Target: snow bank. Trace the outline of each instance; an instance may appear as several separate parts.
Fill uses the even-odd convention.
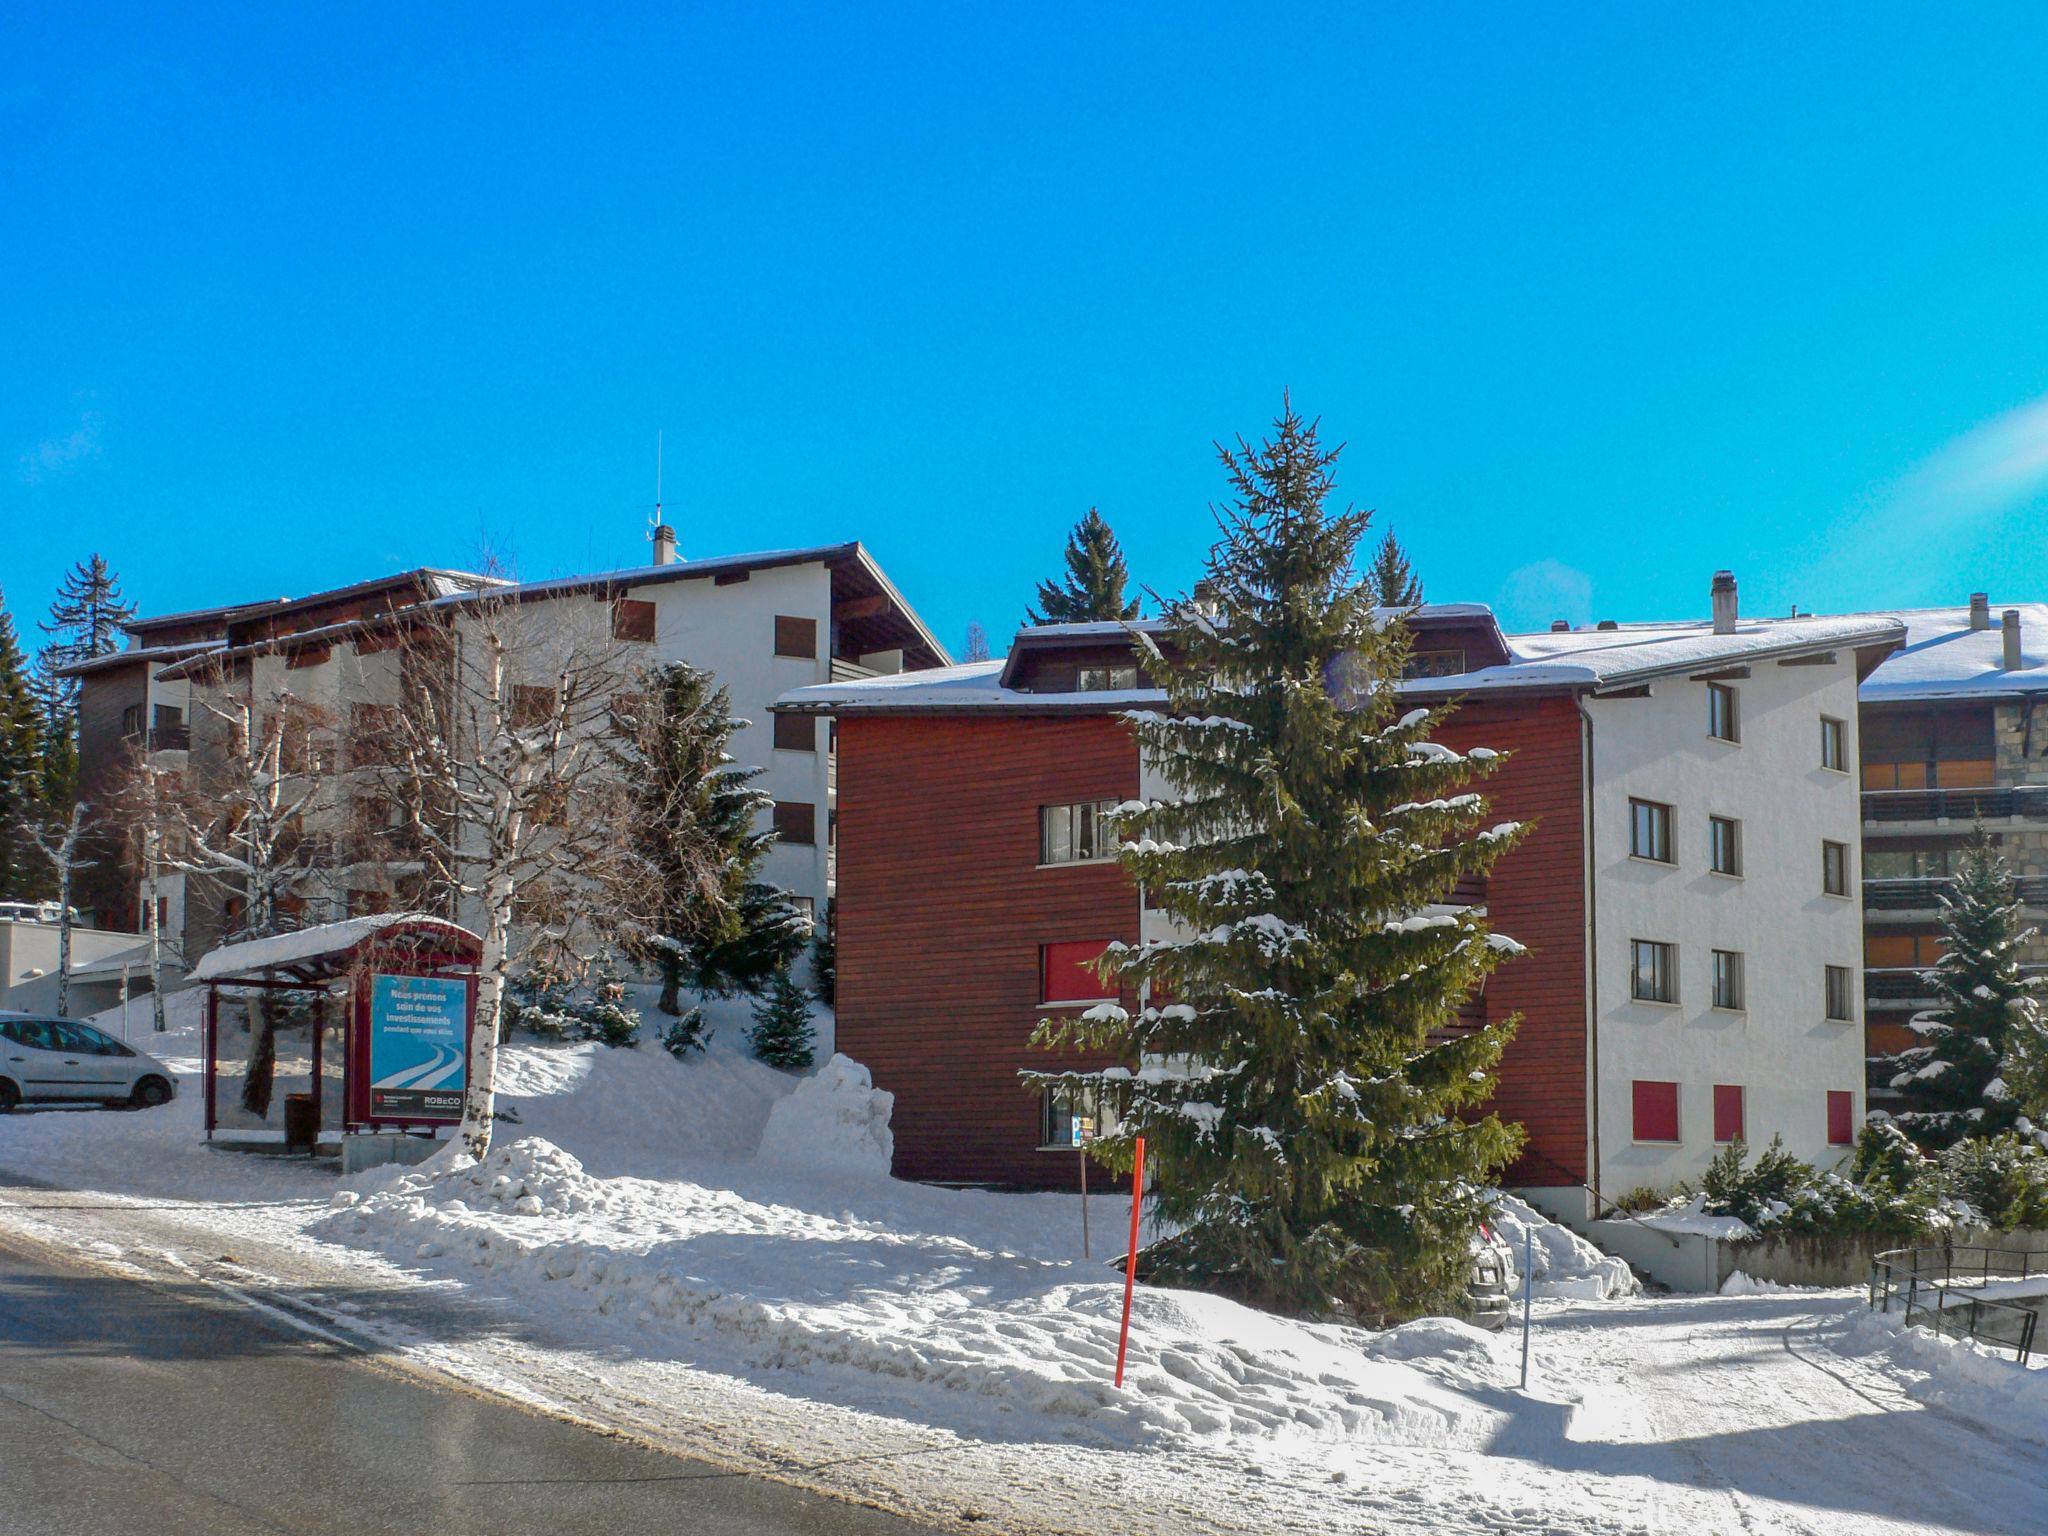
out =
[[[759,1161],[870,1178],[887,1178],[893,1162],[893,1136],[890,1126],[894,1095],[874,1088],[868,1069],[845,1055],[835,1054],[817,1073],[802,1080],[790,1094],[773,1105],[760,1138]]]
[[[1838,1351],[1881,1369],[1911,1396],[2007,1434],[2048,1444],[2048,1363],[2037,1353],[2031,1366],[2019,1365],[2010,1349],[2001,1350],[1905,1325],[1901,1315],[1856,1311],[1829,1338]]]
[[[1533,1236],[1534,1295],[1563,1299],[1604,1300],[1635,1294],[1641,1286],[1625,1261],[1606,1254],[1568,1228],[1549,1219],[1522,1200],[1502,1194],[1491,1219],[1495,1230],[1512,1247],[1518,1267],[1532,1249],[1527,1240]]]
[[[1792,1286],[1751,1277],[1738,1268],[1730,1274],[1720,1287],[1718,1294],[1725,1296],[1744,1296],[1783,1293],[1800,1289]]]
[[[1691,1234],[1731,1241],[1743,1241],[1756,1237],[1755,1230],[1738,1217],[1706,1214],[1704,1210],[1705,1196],[1696,1195],[1683,1204],[1628,1217],[1640,1225],[1672,1234]]]

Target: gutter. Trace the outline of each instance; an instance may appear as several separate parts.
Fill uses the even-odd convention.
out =
[[[1595,1216],[1604,1200],[1600,1188],[1602,1175],[1600,1133],[1597,965],[1598,961],[1594,793],[1595,746],[1594,725],[1585,693],[1575,700],[1582,723],[1582,846],[1586,936],[1585,940],[1587,1047],[1589,1185],[1595,1201]]]

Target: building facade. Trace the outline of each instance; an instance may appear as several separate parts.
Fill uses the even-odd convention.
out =
[[[1469,1011],[1476,1018],[1522,1015],[1503,1067],[1498,1108],[1530,1133],[1511,1181],[1567,1215],[1586,1213],[1590,1196],[1695,1176],[1724,1141],[1781,1135],[1794,1153],[1826,1162],[1861,1118],[1863,1039],[1856,985],[1861,922],[1853,883],[1860,837],[1854,762],[1857,683],[1902,637],[1891,619],[1738,621],[1731,583],[1716,623],[1612,626],[1507,638],[1482,605],[1434,605],[1409,615],[1415,650],[1403,692],[1418,703],[1457,702],[1439,740],[1514,754],[1483,787],[1496,817],[1536,823],[1472,899],[1529,953],[1499,969]],[[1122,715],[1161,702],[1127,636],[1115,625],[1060,625],[1022,632],[1003,661],[800,690],[782,697],[778,713],[837,721],[841,778],[838,1044],[896,1096],[897,1173],[910,1178],[1062,1186],[1079,1173],[1059,1107],[1024,1093],[1017,1072],[1046,1063],[1027,1043],[1038,1018],[1097,1001],[1084,962],[1111,941],[1164,935],[1093,822],[1106,805],[1159,788]]]

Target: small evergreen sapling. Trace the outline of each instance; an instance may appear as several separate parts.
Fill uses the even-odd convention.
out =
[[[1370,514],[1326,509],[1336,455],[1290,405],[1263,446],[1220,450],[1235,495],[1209,563],[1203,601],[1176,604],[1146,665],[1167,693],[1167,712],[1131,715],[1144,757],[1166,778],[1174,797],[1119,811],[1123,865],[1173,923],[1177,938],[1108,950],[1100,969],[1106,984],[1150,999],[1133,1010],[1114,1003],[1042,1022],[1039,1045],[1105,1052],[1118,1066],[1026,1074],[1033,1087],[1108,1111],[1090,1154],[1124,1172],[1143,1134],[1162,1236],[1140,1254],[1140,1269],[1158,1282],[1226,1293],[1274,1310],[1376,1321],[1454,1306],[1469,1280],[1471,1238],[1489,1208],[1488,1188],[1521,1144],[1521,1131],[1484,1111],[1514,1019],[1464,1026],[1459,1007],[1518,944],[1490,933],[1481,910],[1454,900],[1460,878],[1483,875],[1521,834],[1516,823],[1486,826],[1484,799],[1466,787],[1498,763],[1491,750],[1460,754],[1428,739],[1441,714],[1400,702],[1406,635],[1375,620],[1376,594],[1353,563]]]
[[[803,1070],[814,1062],[815,1040],[807,995],[786,969],[778,974],[764,997],[753,1008],[754,1023],[747,1036],[757,1057],[770,1065],[787,1070]]]
[[[1920,1145],[1938,1150],[1963,1138],[1995,1135],[2013,1128],[2021,1112],[2001,1072],[2013,1031],[2021,1031],[2023,1047],[2041,1022],[2040,980],[2021,974],[2019,948],[2035,931],[2021,926],[2021,909],[2011,872],[1980,827],[1965,853],[1953,893],[1940,898],[1940,931],[1946,950],[1927,977],[1940,1006],[1913,1019],[1909,1026],[1921,1042],[1889,1058],[1890,1085],[1906,1102],[1895,1119]]]
[[[693,1053],[702,1054],[713,1037],[713,1031],[707,1027],[702,1007],[692,1007],[668,1023],[663,1033],[662,1042],[664,1049],[679,1060],[683,1060]]]

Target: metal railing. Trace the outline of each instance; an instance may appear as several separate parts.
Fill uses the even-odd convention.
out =
[[[1866,1004],[1883,1003],[1934,1006],[1940,1001],[1930,978],[1933,967],[1867,967],[1864,972],[1864,996]],[[2048,967],[2040,964],[2022,964],[2018,968],[2022,976],[2033,977],[2048,974]]]
[[[1980,1247],[1894,1249],[1873,1255],[1869,1292],[1869,1310],[1890,1314],[1898,1302],[1907,1325],[1927,1327],[1938,1333],[2011,1349],[2022,1366],[2030,1360],[2040,1314],[2025,1302],[1987,1297],[1972,1292],[1997,1280],[2048,1277],[2048,1269],[2034,1262],[2038,1255]],[[2040,1301],[2048,1306],[2048,1292]]]
[[[2004,820],[2020,817],[2048,818],[2048,786],[1996,786],[1990,787],[1922,790],[1867,790],[1862,793],[1862,812],[1865,823],[1948,821]]]
[[[1937,908],[1940,899],[1953,891],[1954,881],[1948,877],[1866,878],[1863,883],[1864,908],[1868,911],[1932,910]],[[2015,880],[2016,893],[2023,905],[2030,907],[2048,906],[2048,877],[2020,877]]]

